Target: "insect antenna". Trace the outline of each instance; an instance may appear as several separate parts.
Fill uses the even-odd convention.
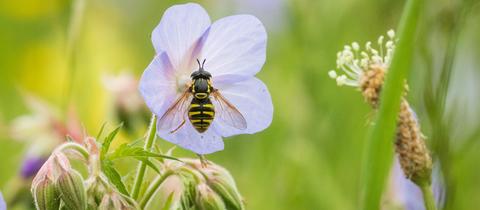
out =
[[[200,70],[202,67],[198,58],[196,60],[198,64]]]
[[[201,64],[200,63],[200,62],[198,58],[196,60],[198,64],[200,72],[201,71],[205,70],[204,69],[204,65],[206,61],[206,60],[205,58]]]

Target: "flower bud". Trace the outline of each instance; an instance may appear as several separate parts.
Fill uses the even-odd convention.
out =
[[[54,181],[55,177],[54,176],[55,172],[54,167],[54,162],[55,156],[52,154],[40,169],[37,174],[34,178],[32,182],[31,192],[34,199],[36,208],[39,210],[48,210],[53,209],[57,210],[60,204],[60,195],[56,189]]]
[[[229,209],[244,209],[243,201],[242,197],[237,188],[234,180],[230,173],[224,168],[211,162],[205,167],[201,165],[200,161],[195,161],[187,160],[193,167],[200,171],[206,180],[208,186],[218,194],[223,200],[228,210]]]
[[[133,210],[138,209],[137,205],[136,205],[135,201],[132,200],[126,197],[119,193],[115,192],[112,191],[111,193],[105,194],[98,208],[100,210]]]
[[[89,178],[88,178],[86,182],[88,198],[88,203],[93,206],[98,206],[101,202],[103,198],[103,197],[107,192],[107,186],[105,186],[105,183],[107,183],[106,178],[105,178],[101,176],[93,176]]]
[[[222,210],[226,209],[225,203],[223,202],[222,198],[207,185],[204,183],[202,183],[197,186],[196,191],[197,189],[197,194],[196,198],[197,198],[196,202],[200,210]]]
[[[32,192],[37,210],[58,210],[60,205],[60,195],[58,191],[56,190],[54,182],[46,176],[45,175],[45,179],[39,180],[33,185],[31,190]]]
[[[57,188],[61,195],[62,200],[65,205],[66,209],[86,209],[87,203],[87,198],[82,176],[78,172],[74,170],[65,171],[61,173],[57,180]]]
[[[167,209],[171,210],[180,208],[182,204],[182,199],[185,197],[189,197],[185,193],[185,185],[183,181],[181,176],[177,175],[170,175],[163,181],[153,198],[146,205],[146,209]]]

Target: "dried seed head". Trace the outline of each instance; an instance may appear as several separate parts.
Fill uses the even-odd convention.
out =
[[[430,182],[432,166],[432,160],[421,133],[418,122],[413,111],[406,100],[402,100],[401,107],[397,125],[397,132],[395,144],[395,150],[398,155],[399,160],[406,177],[410,179],[417,184],[424,182]]]

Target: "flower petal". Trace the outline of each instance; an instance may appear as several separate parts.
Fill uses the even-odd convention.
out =
[[[247,127],[244,131],[221,123],[215,117],[213,125],[215,129],[220,135],[225,137],[244,133],[251,134],[261,131],[268,127],[271,123],[273,115],[273,107],[271,97],[267,88],[263,82],[254,77],[252,78],[241,82],[233,83],[235,84],[220,85],[216,86],[224,97],[233,105],[237,108],[244,117],[247,123]],[[214,106],[217,103],[213,100]]]
[[[152,42],[157,53],[162,52],[166,52],[168,55],[172,64],[175,69],[180,69],[184,64],[186,56],[191,57],[192,50],[196,47],[195,43],[199,40],[211,23],[210,19],[207,13],[200,5],[193,3],[186,3],[188,4],[177,5],[173,6],[166,10],[159,24],[152,33]],[[194,60],[187,62],[195,62]]]
[[[0,193],[0,210],[4,210],[8,209],[6,208],[6,204],[4,200],[1,191]]]
[[[162,116],[172,103],[175,99],[176,95],[176,85],[174,76],[172,68],[166,53],[161,53],[155,57],[146,69],[143,74],[140,80],[139,85],[139,90],[145,101],[150,110],[158,116]]]
[[[208,154],[223,150],[224,146],[222,138],[220,135],[216,134],[212,128],[208,129],[206,132],[202,133],[197,132],[193,127],[191,123],[187,120],[187,121],[180,129],[173,133],[168,132],[170,131],[157,130],[160,137],[183,148],[190,150],[198,154]]]
[[[205,34],[206,38],[201,53],[201,59],[206,59],[205,69],[210,72],[217,83],[229,83],[244,80],[253,76],[261,70],[266,58],[266,49],[267,35],[264,27],[260,21],[255,17],[250,15],[236,15],[223,18],[213,23],[208,33]]]

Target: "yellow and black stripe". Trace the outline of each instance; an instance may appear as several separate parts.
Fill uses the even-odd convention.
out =
[[[203,99],[194,98],[191,103],[189,108],[188,115],[190,121],[196,130],[201,133],[205,132],[209,127],[214,119],[215,113],[213,105],[210,100],[209,98],[201,98]]]

